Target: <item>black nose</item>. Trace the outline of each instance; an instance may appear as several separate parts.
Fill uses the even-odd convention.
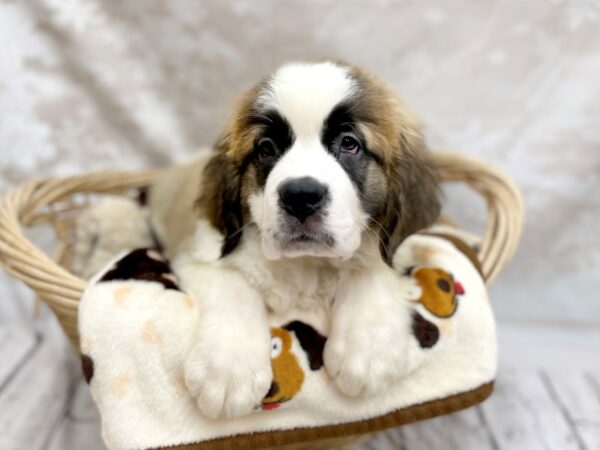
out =
[[[289,214],[297,218],[303,222],[310,216],[318,211],[324,206],[327,196],[328,190],[326,186],[315,179],[310,177],[303,177],[286,181],[281,184],[278,189],[280,206]]]

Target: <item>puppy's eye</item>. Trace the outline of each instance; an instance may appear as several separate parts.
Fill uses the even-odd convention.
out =
[[[259,140],[257,145],[259,153],[262,158],[273,158],[277,156],[278,152],[278,148],[273,140],[267,137],[264,137]]]
[[[352,154],[357,154],[360,149],[360,145],[357,139],[350,135],[343,135],[341,139],[339,148],[341,153]]]

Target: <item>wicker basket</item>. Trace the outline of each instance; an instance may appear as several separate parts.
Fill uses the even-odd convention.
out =
[[[31,181],[13,190],[0,199],[0,261],[6,271],[23,281],[37,293],[38,297],[51,308],[74,347],[78,348],[77,315],[79,302],[87,282],[69,272],[70,249],[73,239],[71,231],[74,219],[80,209],[93,200],[94,194],[114,194],[131,195],[138,188],[146,186],[155,178],[157,172],[130,172],[108,171],[66,178]],[[494,279],[512,257],[521,233],[523,218],[523,204],[519,191],[511,180],[498,171],[481,162],[458,154],[435,152],[434,158],[442,180],[446,182],[464,182],[483,197],[487,205],[488,217],[487,228],[479,249],[479,257],[487,283]],[[57,250],[52,257],[45,254],[24,235],[24,228],[47,222],[54,227],[58,240]],[[281,449],[346,449],[363,440],[366,436],[354,436],[338,439],[329,439],[316,443],[279,447]]]

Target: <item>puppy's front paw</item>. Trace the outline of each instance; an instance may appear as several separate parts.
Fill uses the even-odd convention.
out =
[[[383,391],[391,384],[407,373],[407,352],[409,333],[403,317],[395,317],[399,320],[394,321],[392,317],[382,315],[377,321],[365,320],[365,316],[343,319],[335,325],[325,347],[324,356],[324,363],[327,371],[342,392],[349,396],[368,395],[374,395]]]
[[[249,336],[245,339],[228,339],[223,337],[220,329],[220,341],[206,335],[198,337],[198,343],[189,356],[185,366],[185,380],[189,391],[196,400],[198,406],[202,413],[210,418],[227,417],[236,417],[249,413],[265,396],[269,390],[272,378],[269,349],[270,341],[268,333],[264,336]]]

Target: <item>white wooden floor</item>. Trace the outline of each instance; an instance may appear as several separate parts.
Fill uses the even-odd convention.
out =
[[[539,324],[503,321],[500,326],[501,364],[495,394],[481,406],[448,416],[381,433],[363,446],[360,450],[423,449],[526,449],[600,449],[600,327]],[[100,435],[98,415],[79,370],[79,364],[47,311],[42,311],[42,318],[36,322],[29,319],[31,313],[29,306],[20,312],[10,311],[3,317],[13,317],[10,321],[0,321],[0,450],[104,450]],[[9,281],[12,292],[26,297],[29,293]]]

